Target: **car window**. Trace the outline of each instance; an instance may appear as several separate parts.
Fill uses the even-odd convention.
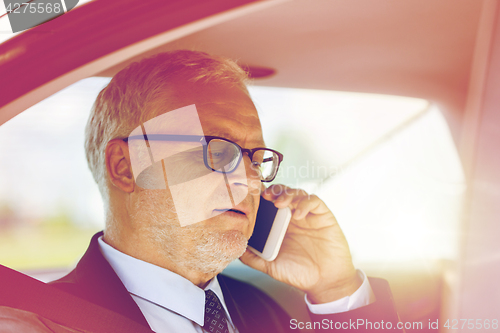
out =
[[[100,89],[107,83],[109,79],[96,78],[81,81],[61,91],[23,112],[0,127],[0,219],[0,263],[16,269],[28,270],[69,266],[80,257],[87,245],[92,234],[103,227],[102,200],[85,161],[83,146],[83,133],[90,109]]]
[[[249,89],[259,111],[266,145],[283,153],[285,157],[275,182],[304,189],[321,197],[335,214],[349,241],[355,264],[417,260],[456,259],[459,204],[464,190],[464,178],[457,152],[446,123],[438,108],[424,100],[402,97],[327,91],[263,87],[255,86]],[[0,199],[0,262],[7,266],[36,274],[42,270],[71,267],[84,251],[92,234],[103,228],[103,209],[100,195],[86,164],[83,146],[83,131],[92,102],[110,78],[89,78],[74,84],[27,110],[0,127]]]
[[[465,190],[465,178],[455,145],[445,119],[437,107],[424,100],[402,97],[340,92],[254,87],[251,91],[259,107],[267,144],[283,153],[285,157],[275,182],[301,188],[316,194],[325,201],[335,215],[348,239],[355,263],[378,263],[377,267],[383,267],[380,262],[392,265],[398,262],[410,262],[414,265],[424,267],[434,260],[457,259],[460,204]]]

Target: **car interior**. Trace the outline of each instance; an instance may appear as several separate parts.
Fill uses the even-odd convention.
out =
[[[500,223],[500,157],[498,145],[500,141],[500,6],[496,0],[314,0],[207,0],[137,1],[92,0],[82,2],[62,16],[19,33],[5,32],[9,16],[0,12],[0,242],[0,264],[47,283],[68,273],[84,252],[92,235],[104,227],[102,201],[83,154],[83,129],[96,96],[115,74],[131,63],[161,52],[180,49],[196,50],[235,59],[251,78],[249,90],[259,112],[267,145],[282,152],[285,158],[275,183],[282,183],[318,194],[335,214],[348,240],[355,265],[371,276],[388,279],[401,321],[427,323],[479,318],[500,319],[500,296],[494,281],[500,280]],[[305,322],[308,317],[302,293],[236,261],[223,272],[259,287],[279,302],[291,316]],[[405,332],[423,331],[410,326]]]

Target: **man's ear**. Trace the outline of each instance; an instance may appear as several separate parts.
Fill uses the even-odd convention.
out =
[[[107,173],[112,184],[121,190],[127,193],[130,193],[134,191],[135,183],[131,167],[130,157],[127,143],[120,139],[115,139],[108,142],[105,152],[105,158]]]

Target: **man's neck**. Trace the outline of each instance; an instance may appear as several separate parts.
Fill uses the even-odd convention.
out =
[[[166,259],[166,258],[153,251],[147,251],[144,245],[137,246],[137,242],[132,241],[124,242],[119,241],[120,237],[106,237],[106,230],[103,237],[104,242],[121,252],[135,258],[152,264],[164,268],[183,277],[202,289],[204,289],[219,272],[209,272],[211,273],[200,272],[190,267],[187,267],[181,263],[176,263]],[[146,257],[145,253],[155,253]],[[135,246],[130,246],[130,244],[135,244]]]

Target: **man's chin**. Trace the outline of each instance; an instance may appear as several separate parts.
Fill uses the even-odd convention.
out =
[[[208,234],[204,240],[197,248],[197,256],[199,259],[199,269],[206,273],[219,274],[229,263],[238,258],[245,252],[247,246],[248,240],[241,231],[233,230],[229,230],[221,232]]]
[[[227,256],[231,258],[231,261],[236,259],[240,257],[245,252],[248,242],[248,240],[242,232],[238,230],[230,230],[223,233],[223,238],[221,242],[221,246],[226,252]]]

